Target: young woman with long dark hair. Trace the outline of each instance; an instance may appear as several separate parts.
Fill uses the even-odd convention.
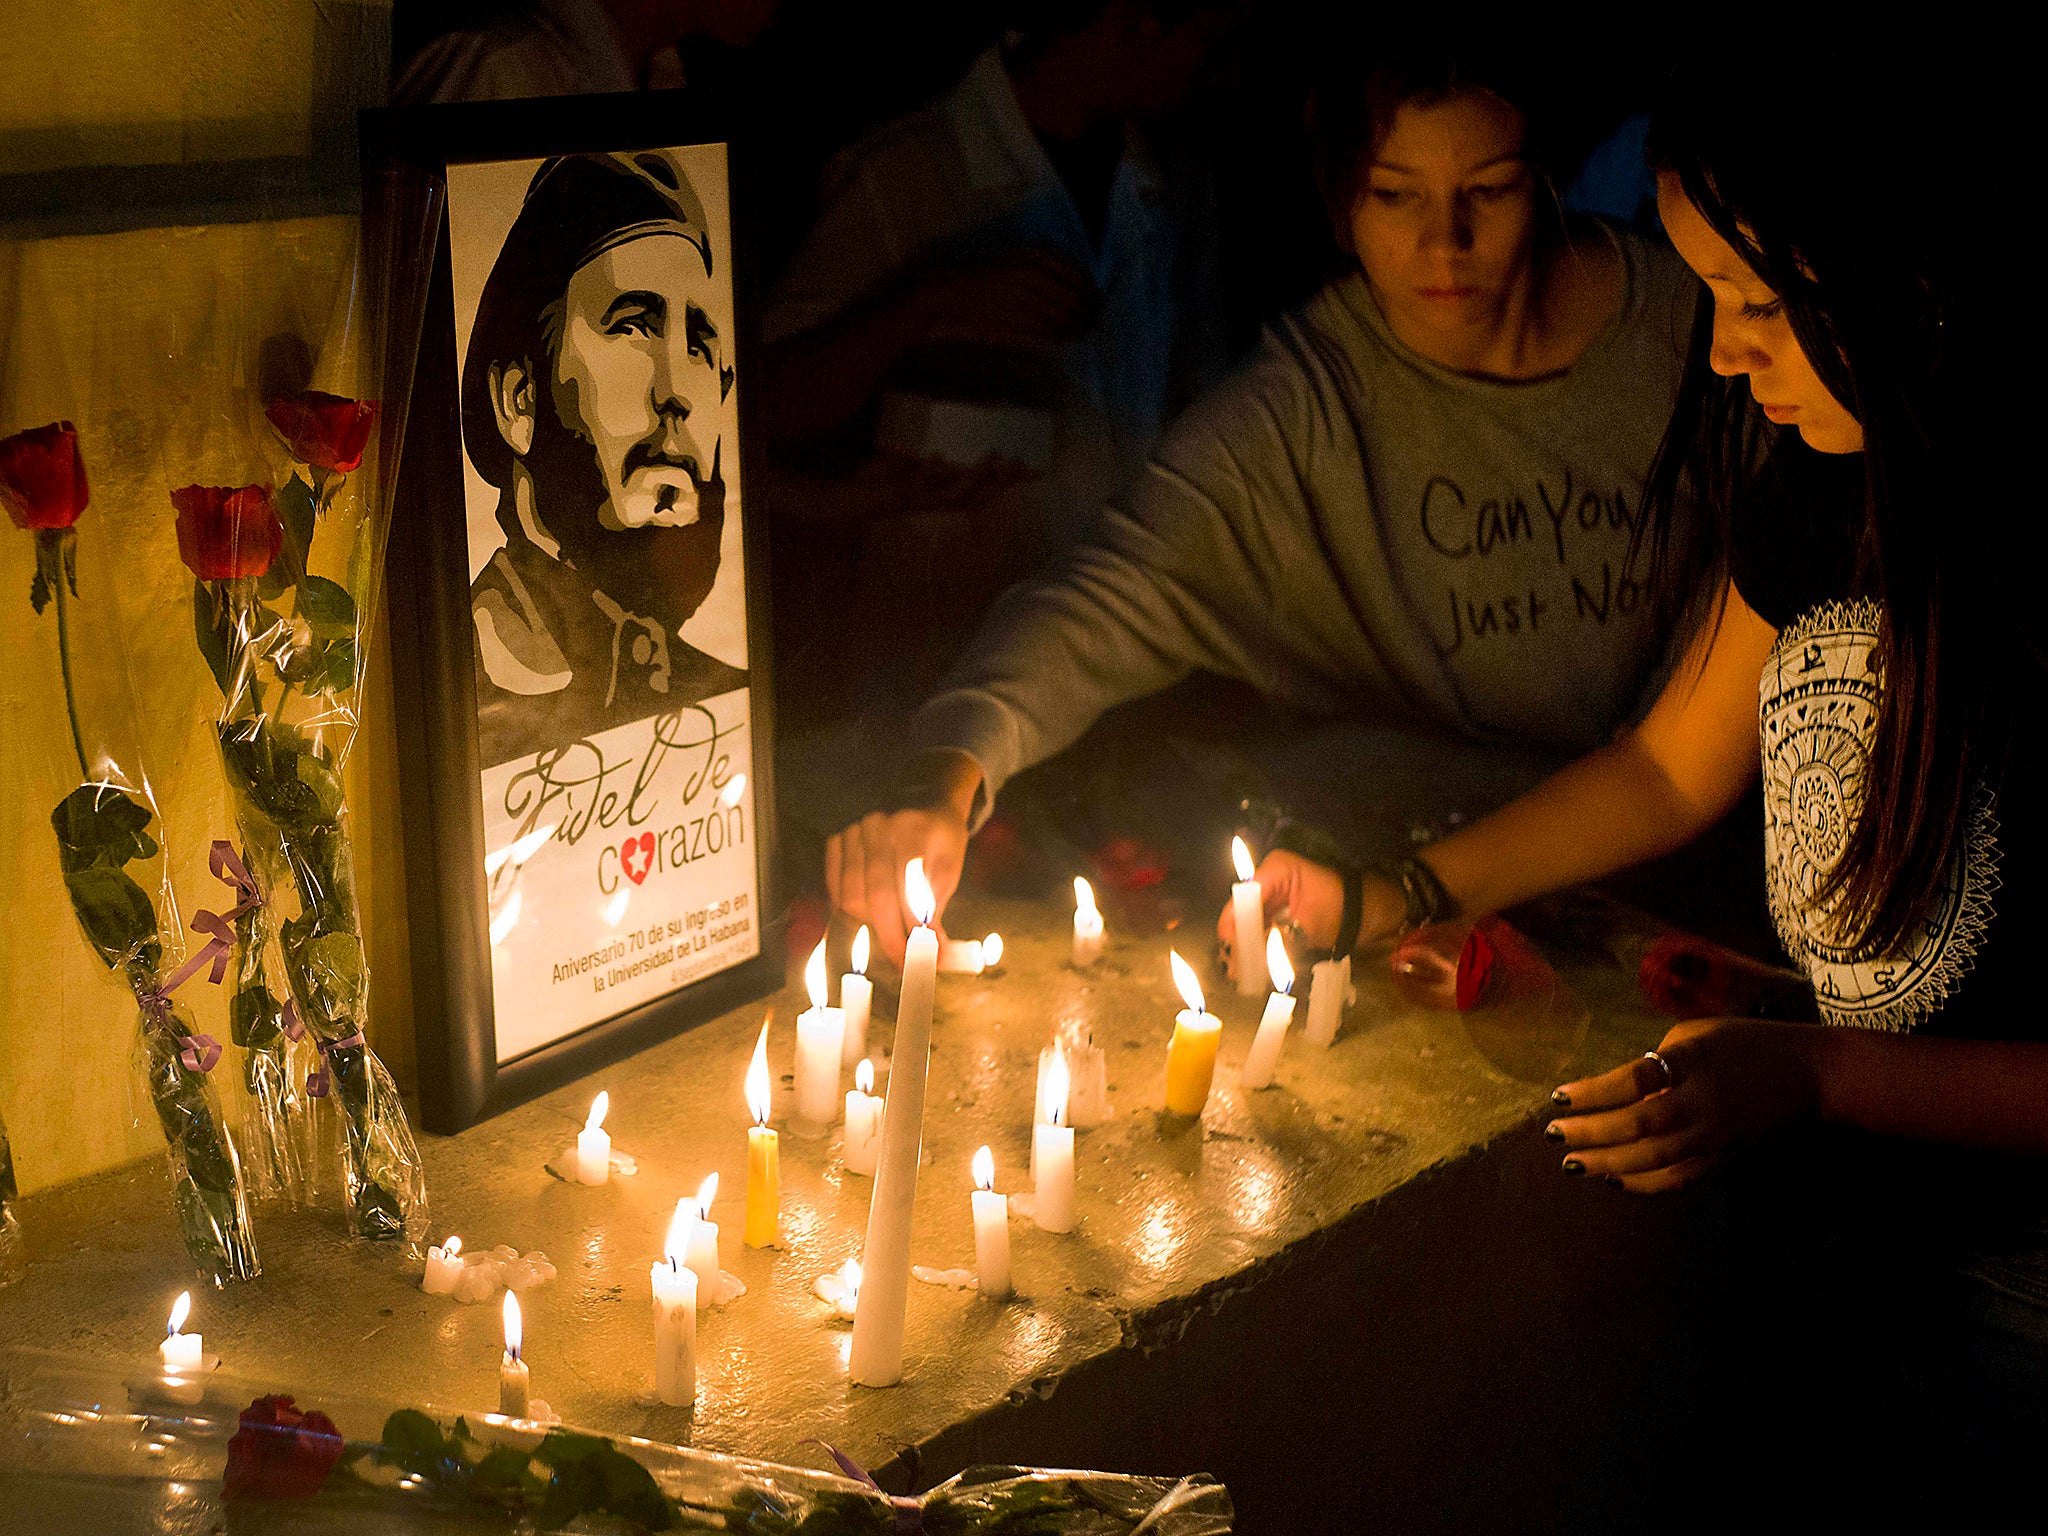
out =
[[[1652,136],[1664,225],[1710,295],[1652,495],[1639,551],[1693,607],[1690,655],[1641,724],[1494,815],[1425,850],[1407,890],[1366,874],[1351,903],[1368,940],[1425,916],[1494,910],[1680,846],[1733,805],[1762,766],[1770,907],[1785,948],[1810,975],[1824,1025],[1713,1018],[1678,1025],[1648,1058],[1556,1090],[1563,1172],[1645,1193],[1686,1185],[1735,1148],[1808,1123],[1849,1129],[1862,1194],[1835,1186],[1814,1219],[1889,1235],[1882,1285],[1904,1301],[1902,1330],[1865,1342],[1910,1375],[1904,1398],[1866,1409],[1896,1427],[1902,1411],[1977,1465],[2048,1444],[2048,1079],[2048,1024],[2033,982],[2044,818],[2040,612],[2025,590],[2041,569],[2039,518],[2004,515],[2021,401],[1996,366],[2011,340],[2011,251],[1984,222],[2001,143],[1966,101],[1945,101],[1939,62],[1813,45],[1776,30],[1746,62],[1694,61],[1678,74]],[[1345,943],[1343,882],[1335,871],[1280,851],[1260,869],[1270,912],[1284,909],[1320,943]],[[1719,533],[1674,553],[1659,522],[1682,485],[1697,493]]]

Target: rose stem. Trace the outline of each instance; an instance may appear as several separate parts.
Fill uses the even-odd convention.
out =
[[[89,781],[92,777],[83,743],[76,705],[70,654],[66,575],[60,558],[57,562],[57,578],[54,582],[59,636],[60,665],[64,684],[68,719],[83,781]]]

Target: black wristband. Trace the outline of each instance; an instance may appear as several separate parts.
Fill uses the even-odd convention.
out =
[[[1455,917],[1459,907],[1431,866],[1418,857],[1410,856],[1374,865],[1373,872],[1393,884],[1402,892],[1404,903],[1403,931],[1410,931]]]

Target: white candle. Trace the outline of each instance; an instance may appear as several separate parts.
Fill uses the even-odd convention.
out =
[[[578,1135],[576,1151],[576,1169],[578,1181],[584,1185],[595,1186],[608,1182],[612,1138],[601,1128],[609,1107],[608,1091],[600,1091],[593,1102],[584,1128]]]
[[[528,1368],[522,1357],[523,1323],[517,1293],[507,1290],[502,1311],[505,1347],[501,1362],[499,1412],[508,1418],[523,1418],[528,1415],[530,1404],[530,1385]]]
[[[744,1094],[756,1124],[748,1131],[748,1169],[742,1242],[751,1249],[773,1246],[779,1234],[779,1137],[766,1123],[771,1110],[771,1084],[765,1055],[769,1021],[766,1017],[750,1067],[744,1081]]]
[[[1071,1231],[1075,1223],[1074,1154],[1074,1129],[1067,1123],[1068,1074],[1063,1051],[1056,1051],[1050,1074],[1048,1122],[1034,1126],[1033,1136],[1035,1191],[1034,1221],[1041,1229],[1059,1234]]]
[[[1296,1001],[1290,994],[1293,977],[1293,969],[1277,928],[1269,931],[1267,946],[1267,966],[1275,989],[1269,997],[1260,1025],[1242,1071],[1241,1084],[1246,1089],[1259,1089],[1271,1086]]]
[[[698,1274],[683,1261],[692,1228],[696,1223],[694,1203],[686,1198],[678,1203],[667,1234],[665,1261],[653,1262],[650,1273],[653,1307],[655,1392],[661,1403],[685,1408],[696,1401],[696,1317],[700,1285]]]
[[[714,1172],[703,1181],[694,1204],[694,1219],[689,1229],[685,1263],[697,1278],[696,1297],[699,1308],[710,1305],[718,1291],[720,1271],[719,1225],[710,1219],[710,1210],[718,1189],[719,1175]]]
[[[1169,952],[1173,975],[1187,1007],[1178,1015],[1169,1050],[1164,1106],[1169,1112],[1196,1118],[1203,1112],[1212,1086],[1214,1067],[1220,1036],[1220,1020],[1207,1012],[1197,976],[1177,952]]]
[[[1073,921],[1072,962],[1078,969],[1092,966],[1101,956],[1104,944],[1104,920],[1096,904],[1091,885],[1084,877],[1076,876],[1074,882],[1076,909]]]
[[[866,974],[870,949],[870,933],[867,925],[862,925],[855,936],[852,947],[853,970],[841,977],[841,1008],[846,1022],[842,1050],[842,1065],[852,1067],[867,1056],[867,1036],[873,993],[873,984]]]
[[[978,940],[959,941],[948,939],[941,944],[938,951],[937,970],[951,974],[980,974],[985,967],[983,943]]]
[[[1255,996],[1266,989],[1267,983],[1261,940],[1265,930],[1263,898],[1249,850],[1241,835],[1232,838],[1232,857],[1238,879],[1230,891],[1235,928],[1234,954],[1237,964],[1237,990],[1243,996]]]
[[[909,1283],[911,1226],[921,1144],[939,944],[931,924],[937,906],[920,858],[905,867],[907,905],[919,922],[907,941],[895,1034],[891,1079],[886,1100],[881,1151],[862,1256],[864,1303],[856,1317],[849,1360],[851,1380],[869,1386],[891,1386],[902,1379],[904,1326]]]
[[[872,1061],[863,1058],[856,1069],[854,1088],[845,1095],[845,1123],[844,1162],[848,1171],[872,1176],[875,1171],[880,1150],[884,1105],[884,1098],[872,1092],[875,1076]]]
[[[425,1272],[420,1285],[427,1294],[448,1295],[455,1292],[464,1267],[460,1257],[462,1245],[460,1236],[450,1236],[445,1246],[430,1246],[427,1253]]]
[[[1055,1052],[1064,1052],[1070,1081],[1066,1122],[1080,1129],[1104,1123],[1111,1118],[1108,1096],[1106,1053],[1093,1043],[1091,1029],[1076,1021],[1067,1021],[1056,1031],[1054,1043],[1040,1050],[1033,1124],[1045,1123],[1048,1118],[1048,1079]]]
[[[180,1292],[170,1311],[167,1337],[159,1347],[165,1374],[170,1375],[189,1375],[203,1373],[206,1369],[203,1348],[203,1336],[198,1333],[185,1333],[181,1331],[191,1312],[191,1296],[189,1291]]]
[[[1343,959],[1318,962],[1312,967],[1311,986],[1304,1036],[1309,1044],[1326,1048],[1334,1042],[1349,993],[1351,969],[1349,956]]]
[[[812,1127],[827,1127],[835,1120],[840,1107],[840,1074],[845,1031],[844,1010],[826,1005],[826,945],[821,939],[806,966],[806,982],[812,1006],[798,1017],[795,1081],[797,1119]]]
[[[975,1237],[977,1282],[982,1296],[994,1300],[1004,1299],[1013,1294],[1007,1196],[994,1191],[994,1168],[991,1148],[983,1145],[972,1158],[972,1172],[976,1186],[970,1195]]]

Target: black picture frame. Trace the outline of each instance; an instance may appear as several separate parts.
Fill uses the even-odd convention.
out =
[[[361,114],[367,220],[385,216],[378,189],[437,180],[439,231],[397,485],[387,569],[400,759],[400,793],[422,1123],[431,1132],[452,1133],[780,988],[784,978],[777,859],[767,530],[763,518],[742,506],[752,821],[758,951],[739,962],[506,1062],[498,1061],[474,647],[447,182],[450,165],[722,144],[726,149],[741,492],[762,485],[758,392],[746,379],[748,360],[758,355],[755,294],[745,237],[754,196],[747,137],[737,123],[693,102],[686,91],[396,109]]]

